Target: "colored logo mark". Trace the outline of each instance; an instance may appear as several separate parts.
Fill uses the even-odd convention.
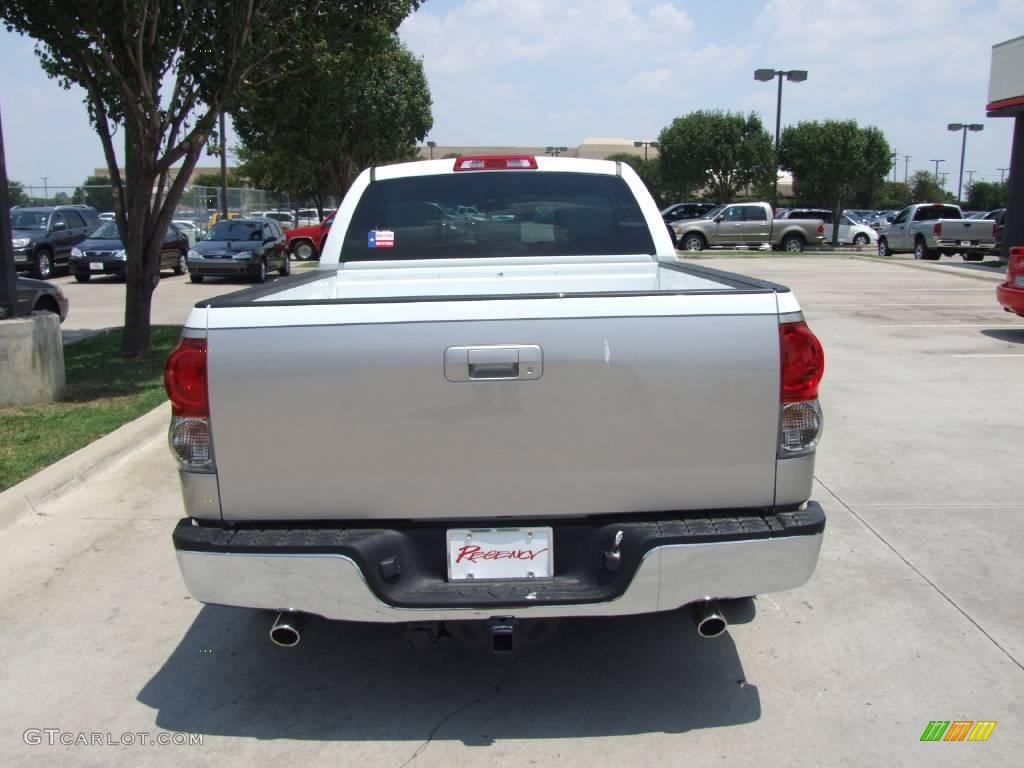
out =
[[[919,741],[987,741],[997,725],[997,721],[929,721]]]

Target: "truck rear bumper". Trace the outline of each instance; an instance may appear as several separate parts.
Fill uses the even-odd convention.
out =
[[[782,513],[660,517],[621,522],[581,521],[554,524],[556,574],[553,579],[504,582],[448,582],[444,571],[443,526],[364,529],[329,527],[225,528],[193,525],[187,518],[176,527],[174,538],[180,569],[188,589],[197,600],[206,603],[275,610],[297,610],[339,620],[374,622],[407,622],[485,619],[496,615],[529,618],[629,615],[673,610],[704,598],[733,598],[791,589],[808,581],[816,566],[826,518],[820,506],[811,501],[804,510]],[[613,572],[604,567],[602,555],[619,531],[623,531],[621,566]]]

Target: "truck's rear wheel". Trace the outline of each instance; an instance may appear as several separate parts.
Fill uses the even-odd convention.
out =
[[[919,238],[915,241],[914,254],[914,258],[917,260],[938,260],[940,256],[939,253],[928,248],[923,238]]]
[[[201,274],[191,273],[189,276],[191,283],[202,283],[205,276]]]
[[[688,234],[684,236],[683,243],[683,249],[687,251],[703,251],[706,247],[706,243],[703,237],[699,234]]]
[[[782,242],[782,248],[787,252],[796,253],[803,252],[805,244],[802,238],[796,235],[789,235]]]
[[[888,257],[892,255],[892,253],[890,249],[886,238],[880,238],[878,244],[878,255],[881,257]]]

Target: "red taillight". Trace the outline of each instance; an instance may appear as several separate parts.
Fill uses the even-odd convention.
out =
[[[1024,274],[1024,247],[1014,247],[1010,249],[1010,255],[1007,274],[1007,283],[1013,285],[1018,275]]]
[[[454,167],[454,171],[485,170],[516,170],[538,169],[536,158],[532,156],[510,155],[507,156],[481,156],[463,157],[456,159]]]
[[[818,225],[817,232],[819,234],[824,234],[825,229],[824,228],[824,224],[822,223]]]
[[[206,417],[209,413],[207,382],[207,339],[183,338],[172,352],[166,363],[164,375],[165,387],[175,415],[190,417]]]
[[[933,233],[935,237],[941,237],[942,231],[942,226],[941,222],[938,222],[933,225]]]
[[[803,321],[780,324],[781,360],[781,401],[785,403],[805,401],[816,399],[818,395],[818,388],[824,372],[824,355],[822,346],[817,338]]]

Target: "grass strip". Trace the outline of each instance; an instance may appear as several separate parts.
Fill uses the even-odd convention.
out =
[[[144,414],[166,399],[162,379],[164,362],[180,336],[181,326],[153,326],[151,334],[151,354],[144,359],[126,359],[121,356],[122,332],[118,330],[85,339],[64,348],[66,380],[65,396],[61,402],[0,409],[0,491],[12,486],[29,476]]]

